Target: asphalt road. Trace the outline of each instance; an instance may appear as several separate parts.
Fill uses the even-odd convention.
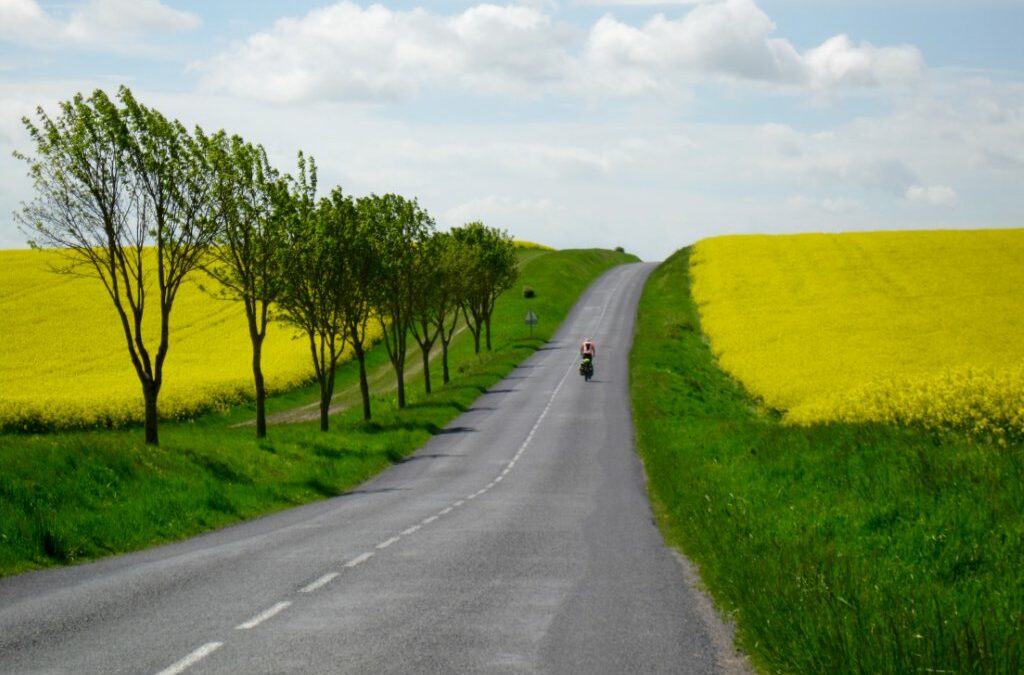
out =
[[[652,523],[641,466],[634,452],[628,396],[628,360],[636,303],[651,265],[641,264],[613,269],[589,288],[554,339],[411,457],[350,494],[266,517],[179,543],[76,567],[0,579],[0,673],[30,673],[707,673],[722,670],[722,642],[676,559]],[[591,336],[598,346],[595,379],[586,384],[577,373],[576,345]]]

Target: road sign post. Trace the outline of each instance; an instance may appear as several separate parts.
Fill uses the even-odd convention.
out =
[[[528,312],[525,318],[525,322],[530,328],[530,335],[532,338],[533,326],[538,323],[538,318],[536,314],[532,310],[528,310]]]

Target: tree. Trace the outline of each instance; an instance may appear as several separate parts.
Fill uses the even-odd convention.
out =
[[[380,266],[375,306],[387,353],[395,371],[396,377],[398,408],[405,408],[404,367],[408,333],[418,288],[419,258],[422,246],[433,230],[434,224],[427,212],[419,207],[415,200],[408,200],[398,195],[388,194],[382,196],[372,195],[358,200],[359,216],[367,229],[375,250],[375,258]]]
[[[481,333],[484,333],[487,351],[492,349],[491,330],[491,318],[496,300],[500,294],[514,284],[518,276],[518,263],[512,238],[503,230],[486,226],[478,220],[459,228],[452,228],[452,236],[467,249],[464,273],[468,285],[462,301],[462,311],[474,339],[475,352],[479,355]]]
[[[464,246],[448,232],[438,232],[433,235],[434,245],[432,255],[434,262],[434,273],[432,280],[434,291],[432,296],[433,306],[428,314],[430,322],[436,329],[442,351],[442,373],[443,383],[447,384],[450,380],[448,352],[450,344],[455,334],[459,316],[459,310],[467,290],[465,271],[467,267],[468,247]]]
[[[283,284],[279,302],[284,319],[303,331],[308,339],[316,377],[320,388],[320,427],[323,432],[329,430],[329,411],[334,386],[335,368],[345,343],[345,328],[339,297],[345,292],[343,267],[337,263],[346,255],[341,227],[343,215],[336,212],[332,200],[316,201],[316,166],[312,158],[307,162],[301,152],[298,160],[299,176],[289,181],[290,206],[285,215],[286,238],[284,247],[278,251]]]
[[[60,114],[55,120],[37,108],[38,126],[27,117],[22,120],[36,147],[36,156],[15,155],[28,162],[37,196],[18,213],[18,221],[31,233],[33,246],[62,248],[68,264],[56,271],[99,278],[119,315],[130,358],[143,390],[146,444],[158,444],[158,400],[169,343],[169,319],[181,282],[195,268],[213,236],[208,217],[209,173],[201,148],[180,123],[138,103],[127,88],[119,88],[120,107],[99,89],[87,99],[80,94],[60,105]],[[155,350],[152,337],[144,334],[144,319],[149,293],[155,290],[160,318]]]
[[[424,389],[427,394],[431,393],[430,354],[444,324],[443,316],[438,316],[446,309],[442,302],[442,279],[443,271],[440,265],[441,241],[441,234],[436,232],[418,246],[416,260],[417,271],[409,279],[419,287],[413,291],[409,330],[420,349],[424,376]]]
[[[373,240],[373,231],[361,216],[358,206],[349,197],[342,198],[340,190],[334,190],[331,197],[333,201],[346,200],[344,207],[338,203],[339,212],[343,210],[350,214],[345,219],[344,229],[346,244],[346,271],[345,292],[341,299],[347,338],[359,367],[359,380],[364,419],[369,420],[371,416],[371,406],[366,365],[366,351],[369,346],[368,328],[376,304],[381,268]]]
[[[211,196],[216,226],[216,238],[202,267],[218,283],[220,295],[243,302],[251,344],[256,407],[256,434],[259,439],[266,436],[266,390],[262,366],[262,349],[268,327],[270,306],[277,301],[283,286],[278,263],[284,240],[282,212],[287,206],[287,187],[277,171],[270,165],[264,149],[221,131],[210,137],[200,137],[212,174]]]

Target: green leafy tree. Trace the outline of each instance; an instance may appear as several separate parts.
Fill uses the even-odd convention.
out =
[[[421,266],[422,246],[433,230],[434,223],[425,210],[421,209],[415,200],[408,200],[398,195],[388,194],[382,196],[372,195],[358,200],[359,215],[370,235],[379,269],[375,307],[387,353],[395,371],[398,407],[405,408],[404,370],[408,334],[417,300],[416,295],[420,288],[418,276]]]
[[[244,308],[251,344],[256,407],[256,435],[260,438],[266,437],[266,388],[262,365],[262,351],[270,316],[270,309],[281,293],[282,281],[279,267],[280,251],[284,244],[283,214],[288,204],[287,186],[277,171],[270,164],[263,148],[221,131],[211,136],[200,136],[212,173],[211,197],[217,236],[202,267],[219,285],[218,294],[241,302]]]
[[[298,176],[288,182],[290,207],[285,211],[286,238],[284,247],[278,251],[283,284],[279,304],[284,319],[305,333],[308,340],[316,378],[320,389],[320,427],[323,432],[329,430],[329,410],[334,387],[335,369],[344,345],[346,329],[339,295],[344,293],[344,268],[337,263],[346,255],[343,235],[340,231],[340,220],[330,199],[316,203],[316,167],[312,157],[307,161],[300,152],[298,160]]]
[[[413,294],[409,329],[421,352],[425,393],[431,393],[430,354],[440,335],[444,322],[439,315],[444,311],[442,277],[443,271],[440,265],[441,241],[441,234],[436,232],[418,246],[415,262],[418,270],[410,279],[420,287]]]
[[[468,289],[466,272],[469,249],[448,232],[436,232],[433,238],[434,242],[433,256],[435,273],[433,277],[434,291],[432,308],[428,315],[431,322],[436,328],[441,347],[443,384],[450,382],[449,356],[449,346],[455,335],[459,319],[460,308]]]
[[[340,190],[335,190],[331,196],[339,213],[345,212],[342,231],[346,240],[345,257],[345,292],[340,299],[348,343],[352,346],[354,357],[358,362],[360,390],[364,419],[370,420],[372,414],[366,363],[366,351],[372,345],[368,330],[375,313],[381,268],[373,236],[373,228],[362,218],[358,205],[350,198],[342,196]]]
[[[484,336],[487,350],[492,350],[491,319],[496,300],[501,293],[514,285],[518,275],[518,262],[513,241],[510,235],[502,230],[486,226],[478,220],[452,230],[452,236],[466,249],[464,274],[467,285],[462,300],[462,311],[468,327],[473,335],[475,352],[479,355],[481,337]]]
[[[118,92],[119,105],[98,89],[87,99],[80,94],[60,105],[60,115],[53,119],[38,107],[36,123],[27,117],[22,120],[35,146],[36,156],[15,155],[28,163],[36,194],[34,200],[23,207],[17,218],[35,246],[61,248],[68,263],[56,271],[99,278],[118,313],[132,364],[143,388],[146,443],[158,445],[158,401],[169,344],[171,310],[182,282],[195,267],[214,236],[209,221],[209,167],[201,147],[182,124],[140,104],[124,86]],[[144,316],[153,299],[159,313],[159,331],[156,337],[144,333]]]

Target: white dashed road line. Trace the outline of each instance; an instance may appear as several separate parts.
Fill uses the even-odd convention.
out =
[[[303,588],[298,592],[309,593],[319,589],[327,584],[339,575],[339,574],[334,572],[326,574]]]
[[[376,546],[377,550],[382,550],[399,541],[400,537],[396,536],[392,537]]]
[[[345,565],[346,568],[351,568],[356,566],[362,563],[371,558],[375,554],[372,552],[366,552],[349,561]]]
[[[290,601],[281,601],[247,621],[237,626],[235,630],[248,630],[255,627],[274,616],[288,607],[292,604]]]
[[[156,674],[159,675],[177,675],[207,656],[214,651],[222,646],[223,642],[211,642],[205,644],[174,664]]]

